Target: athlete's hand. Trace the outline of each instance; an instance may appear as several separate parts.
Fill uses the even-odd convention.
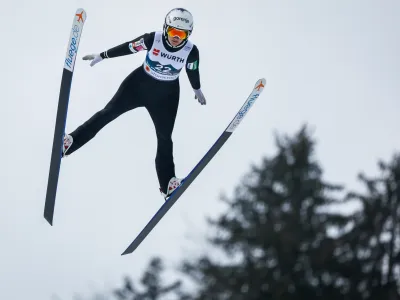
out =
[[[206,100],[201,90],[202,89],[196,89],[198,90],[194,90],[195,94],[195,99],[199,100],[198,101],[201,105],[205,105],[206,104]]]
[[[103,60],[103,58],[99,55],[101,54],[89,54],[91,55],[87,55],[83,57],[83,60],[92,60],[92,62],[90,64],[91,67],[98,63],[99,62]]]

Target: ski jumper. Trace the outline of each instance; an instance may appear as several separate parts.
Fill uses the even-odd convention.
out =
[[[196,46],[190,41],[185,41],[183,46],[176,49],[168,46],[163,37],[162,32],[151,32],[138,37],[132,40],[110,49],[100,54],[103,59],[117,57],[136,53],[147,49],[147,54],[143,65],[132,71],[123,81],[115,94],[105,107],[99,111],[70,134],[73,138],[73,144],[68,151],[69,155],[91,140],[102,128],[125,112],[140,107],[146,108],[154,124],[157,138],[157,148],[155,160],[155,166],[161,190],[166,193],[168,183],[171,178],[175,176],[175,167],[173,157],[173,149],[172,134],[179,104],[180,89],[179,80],[180,71],[185,67],[189,81],[193,89],[200,89],[199,62],[199,52]]]

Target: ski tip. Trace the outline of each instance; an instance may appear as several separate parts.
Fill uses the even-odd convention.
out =
[[[264,78],[262,78],[258,80],[257,81],[254,86],[254,90],[258,90],[256,91],[261,92],[264,88],[266,84],[266,79]]]
[[[75,13],[75,22],[83,24],[84,23],[85,23],[87,16],[86,11],[82,8],[78,8]]]
[[[77,8],[76,13],[76,14],[84,12],[83,13],[85,14],[86,14],[86,13],[85,9],[81,8]]]

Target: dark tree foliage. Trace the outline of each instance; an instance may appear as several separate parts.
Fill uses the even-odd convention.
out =
[[[362,273],[357,278],[353,278],[353,286],[363,299],[385,299],[389,300],[400,299],[399,291],[400,283],[400,196],[400,156],[396,155],[389,163],[379,162],[379,168],[382,174],[376,178],[368,178],[365,174],[360,174],[359,178],[365,187],[365,193],[357,193],[353,192],[349,193],[348,198],[358,200],[362,205],[362,210],[355,215],[355,226],[349,235],[351,236],[346,247],[348,255],[347,256],[351,258],[350,262],[361,265]]]
[[[179,280],[173,283],[165,286],[161,277],[165,268],[164,267],[161,258],[153,258],[150,262],[148,267],[141,279],[141,284],[143,288],[140,291],[128,277],[125,278],[123,287],[115,290],[114,294],[117,300],[157,300],[166,299],[162,297],[169,295],[177,290],[181,284]]]
[[[349,218],[336,213],[328,213],[322,209],[343,202],[334,196],[344,188],[325,181],[322,177],[322,170],[314,155],[315,144],[307,132],[307,128],[303,127],[293,138],[277,138],[277,155],[264,159],[259,167],[253,167],[236,189],[233,199],[223,199],[228,205],[228,211],[210,224],[217,229],[218,235],[210,240],[216,248],[222,249],[228,259],[224,262],[205,256],[194,262],[185,262],[183,271],[195,280],[199,287],[198,293],[193,299],[244,299],[248,300],[273,299],[346,299],[346,290],[342,283],[341,264],[334,255],[336,239],[328,235],[328,229],[333,226],[341,230],[352,221]]]

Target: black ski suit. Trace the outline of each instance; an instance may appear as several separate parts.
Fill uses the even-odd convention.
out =
[[[162,192],[166,193],[169,180],[175,176],[175,167],[173,157],[173,143],[171,138],[177,113],[180,92],[179,79],[171,81],[161,81],[157,80],[145,73],[142,65],[130,73],[121,84],[116,93],[104,108],[96,113],[74,131],[69,134],[73,137],[73,144],[65,155],[69,155],[81,147],[90,140],[106,125],[124,113],[138,107],[145,107],[149,113],[155,126],[157,141],[157,151],[155,159],[155,164],[160,187]],[[150,32],[138,37],[137,38],[110,49],[100,54],[102,58],[111,58],[131,54],[133,53],[130,49],[134,43],[143,38],[144,43],[148,51],[151,49],[154,38],[154,32]],[[200,79],[198,67],[199,61],[199,53],[197,47],[194,45],[186,61],[186,71],[190,82],[193,89],[200,89]],[[177,51],[172,48],[163,40],[164,47],[171,52]],[[193,70],[188,68],[188,64],[198,66]]]

